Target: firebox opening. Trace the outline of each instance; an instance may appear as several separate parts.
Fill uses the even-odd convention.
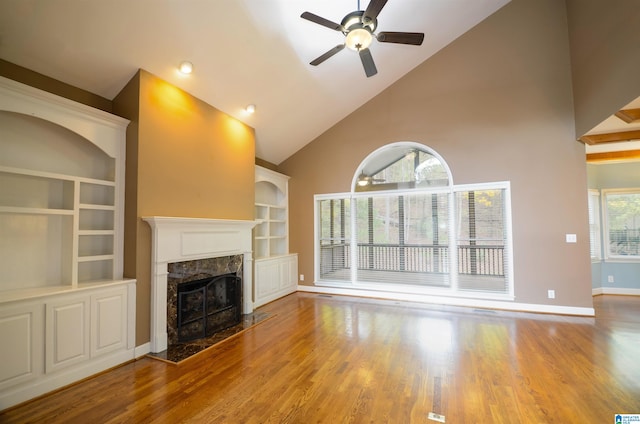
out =
[[[208,337],[220,331],[240,323],[241,319],[241,279],[236,274],[231,273],[179,284],[177,288],[177,333],[178,343]]]

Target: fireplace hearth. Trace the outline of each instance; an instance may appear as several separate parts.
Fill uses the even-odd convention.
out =
[[[202,279],[178,285],[177,290],[177,342],[185,342],[211,336],[217,332],[230,327],[239,323],[241,318],[241,279],[234,274],[226,274],[221,276]]]

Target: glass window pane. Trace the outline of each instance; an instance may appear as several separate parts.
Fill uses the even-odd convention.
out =
[[[640,256],[640,193],[628,192],[630,193],[606,193],[606,200],[607,218],[609,242],[609,254],[612,256]]]
[[[358,282],[414,284],[442,287],[449,286],[448,224],[449,214],[449,193],[421,193],[406,195],[360,197],[356,199],[358,252],[357,256]]]
[[[504,190],[494,190],[464,191],[456,193],[456,213],[458,217],[457,228],[457,250],[459,285],[460,290],[476,290],[496,292],[507,292],[508,284],[506,273],[506,228],[504,194]]]
[[[350,248],[349,243],[351,235],[350,224],[350,200],[343,198],[319,200],[317,205],[319,223],[320,263],[320,278],[329,280],[346,281],[350,281]]]
[[[355,191],[376,191],[436,187],[444,187],[450,184],[447,167],[439,158],[428,152],[412,146],[396,146],[391,148],[382,150],[367,160],[358,179]]]

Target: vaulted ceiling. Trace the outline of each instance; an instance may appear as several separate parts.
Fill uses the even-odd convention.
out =
[[[256,155],[265,160],[278,164],[465,32],[506,4],[510,0],[389,0],[378,16],[378,31],[425,32],[425,40],[421,46],[374,42],[370,48],[378,70],[375,76],[367,78],[356,52],[345,49],[318,66],[311,66],[309,62],[345,40],[342,34],[299,17],[307,11],[339,23],[349,12],[366,9],[369,1],[347,0],[156,0],[1,0],[0,5],[0,58],[110,99],[116,96],[139,68],[149,71],[256,129]],[[184,60],[194,63],[194,72],[187,77],[177,73],[177,65]],[[248,103],[257,105],[256,114],[246,115],[243,110]]]

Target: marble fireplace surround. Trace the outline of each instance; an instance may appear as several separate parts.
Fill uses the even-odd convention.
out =
[[[255,225],[255,221],[165,217],[154,216],[141,218],[150,225],[152,232],[151,283],[151,330],[150,351],[155,354],[166,350],[168,342],[167,323],[167,299],[168,265],[170,263],[238,255],[243,255],[243,267],[242,286],[243,295],[242,314],[253,313],[252,286],[252,271],[253,267],[252,252],[252,229]]]

